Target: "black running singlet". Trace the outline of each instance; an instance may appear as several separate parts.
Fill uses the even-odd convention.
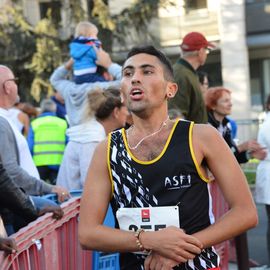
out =
[[[112,197],[111,204],[115,217],[117,209],[124,207],[143,208],[141,207],[173,206],[177,205],[179,208],[180,226],[187,234],[192,234],[209,226],[214,220],[211,205],[211,198],[208,187],[208,181],[201,172],[195,157],[191,140],[192,134],[193,122],[178,120],[173,127],[165,146],[163,150],[158,157],[150,161],[141,161],[132,155],[128,147],[127,141],[124,129],[113,132],[109,135],[108,144],[108,165],[112,183]],[[218,267],[220,259],[213,248],[207,248],[199,255],[194,259],[173,269],[183,270],[203,270]],[[121,269],[143,269],[144,256],[131,253],[124,253],[120,255]]]

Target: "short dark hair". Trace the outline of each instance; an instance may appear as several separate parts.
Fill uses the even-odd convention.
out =
[[[152,55],[158,58],[162,65],[163,66],[164,74],[165,79],[169,81],[174,81],[174,75],[172,66],[169,59],[159,50],[154,47],[154,46],[149,45],[147,46],[133,47],[129,52],[125,60],[126,61],[131,57],[135,55],[143,53],[146,54]]]

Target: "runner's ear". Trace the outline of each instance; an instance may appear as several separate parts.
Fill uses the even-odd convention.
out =
[[[178,85],[176,83],[172,82],[168,82],[167,85],[166,94],[168,98],[173,98],[177,92],[178,90]]]

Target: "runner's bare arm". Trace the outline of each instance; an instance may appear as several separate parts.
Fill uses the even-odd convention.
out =
[[[208,247],[234,237],[235,236],[255,226],[258,221],[257,213],[255,205],[245,177],[240,167],[231,151],[224,140],[220,135],[213,127],[206,125],[194,125],[193,134],[193,145],[197,161],[201,164],[202,160],[205,158],[209,168],[222,191],[225,199],[228,202],[230,209],[225,215],[214,224],[204,230],[194,234],[203,244],[204,247]]]
[[[93,249],[110,252],[111,251],[138,251],[138,248],[136,244],[136,239],[133,233],[107,227],[102,225],[105,217],[111,196],[112,188],[107,165],[107,140],[97,146],[90,165],[82,196],[80,213],[79,232],[79,241],[83,248],[88,249]]]

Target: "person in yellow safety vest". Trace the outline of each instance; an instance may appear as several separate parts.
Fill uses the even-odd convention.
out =
[[[41,109],[41,114],[34,120],[31,123],[28,136],[28,144],[33,157],[34,162],[39,172],[41,178],[45,180],[49,180],[51,184],[55,184],[56,179],[60,164],[61,164],[67,140],[66,137],[67,122],[64,120],[56,116],[56,104],[50,99],[43,99],[40,105]]]

